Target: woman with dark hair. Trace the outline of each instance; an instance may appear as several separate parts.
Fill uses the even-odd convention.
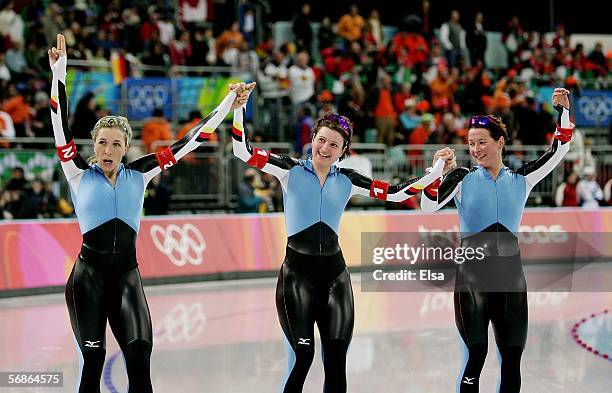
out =
[[[350,197],[357,194],[387,201],[401,202],[413,196],[441,176],[445,160],[438,160],[431,171],[423,177],[393,185],[379,180],[372,180],[351,169],[339,168],[334,163],[348,156],[353,130],[349,118],[336,114],[328,114],[320,118],[312,128],[312,157],[305,160],[297,160],[285,155],[276,155],[250,145],[247,132],[243,125],[244,108],[234,110],[233,152],[240,159],[278,178],[282,186],[285,211],[285,220],[288,238],[285,259],[280,271],[276,291],[276,306],[288,353],[288,371],[282,392],[286,393],[301,392],[314,356],[314,323],[316,322],[320,333],[324,355],[323,362],[325,374],[324,392],[346,393],[346,356],[353,330],[354,310],[351,282],[338,241],[340,219]],[[250,91],[256,85],[252,83],[238,89]]]
[[[86,139],[90,138],[89,132],[93,129],[98,119],[96,112],[96,103],[93,92],[87,92],[79,101],[76,106],[73,120],[70,126],[75,131],[73,136],[77,139]]]
[[[51,117],[57,152],[69,186],[83,240],[81,248],[66,285],[65,293],[72,330],[81,355],[79,393],[100,392],[100,380],[104,364],[106,325],[108,321],[124,357],[129,383],[129,392],[147,393],[152,391],[150,372],[150,357],[153,343],[151,320],[136,259],[136,242],[147,184],[163,170],[171,167],[208,137],[234,107],[238,108],[247,100],[247,95],[237,97],[235,92],[230,92],[212,114],[198,124],[183,138],[158,153],[147,155],[125,165],[121,162],[129,148],[133,132],[126,118],[119,116],[106,116],[98,120],[90,131],[95,156],[87,163],[77,151],[73,135],[67,124],[66,70],[67,62],[65,37],[57,34],[57,46],[48,50],[49,61],[53,75],[51,91]]]
[[[439,186],[437,196],[426,192],[421,201],[423,211],[434,212],[454,198],[460,218],[461,248],[482,248],[483,259],[467,261],[457,267],[454,299],[456,324],[460,334],[465,353],[463,368],[456,390],[461,393],[479,392],[479,378],[487,353],[488,324],[492,322],[501,359],[501,393],[519,392],[521,383],[520,362],[527,335],[527,302],[525,277],[522,269],[517,235],[525,203],[532,188],[555,168],[562,160],[569,148],[573,127],[569,120],[569,90],[558,88],[553,91],[552,101],[559,114],[559,120],[551,148],[538,159],[527,163],[515,171],[504,166],[503,159],[507,137],[506,127],[497,116],[473,116],[469,123],[468,143],[470,153],[477,165],[472,168],[458,168],[451,171],[445,176]],[[436,152],[436,157],[453,154],[449,147]]]

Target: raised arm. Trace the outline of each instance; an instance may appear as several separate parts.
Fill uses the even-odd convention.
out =
[[[282,186],[286,187],[286,178],[291,168],[299,164],[297,160],[285,155],[278,155],[267,152],[266,150],[251,146],[249,142],[248,132],[244,126],[244,122],[245,108],[244,107],[234,110],[234,116],[232,132],[232,145],[234,155],[249,165],[257,168],[276,177],[280,180]]]
[[[51,118],[56,147],[63,171],[71,186],[75,191],[78,184],[79,175],[89,168],[88,164],[80,155],[77,151],[73,136],[68,125],[68,110],[65,81],[66,81],[66,72],[67,60],[65,39],[63,35],[57,34],[57,46],[48,50],[49,60],[52,73],[52,81],[50,102]]]
[[[547,175],[560,163],[567,152],[568,152],[574,126],[570,121],[569,116],[569,101],[568,97],[569,91],[564,89],[556,88],[553,94],[553,105],[559,114],[559,118],[551,147],[539,158],[525,164],[516,171],[516,173],[524,176],[526,181],[527,193],[540,181]]]
[[[196,149],[202,142],[206,141],[228,114],[236,99],[236,92],[230,91],[219,105],[201,121],[196,125],[181,139],[159,152],[150,154],[142,157],[128,164],[128,168],[142,172],[145,180],[145,184],[162,171],[173,166],[183,157],[190,152]]]
[[[382,200],[396,202],[401,202],[415,195],[442,176],[444,161],[440,159],[436,163],[431,170],[422,177],[402,182],[396,185],[392,185],[386,182],[369,178],[351,169],[343,168],[339,170],[344,174],[351,180],[352,186],[351,195],[361,195]]]

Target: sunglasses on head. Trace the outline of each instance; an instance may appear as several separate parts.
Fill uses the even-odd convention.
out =
[[[477,116],[472,116],[469,122],[469,128],[473,128],[486,127],[492,125],[496,125],[496,123],[490,116],[486,115],[482,116],[483,115],[475,115]]]
[[[323,120],[337,123],[343,130],[347,132],[348,136],[352,136],[352,128],[348,119],[345,117],[341,115],[333,114],[327,114],[321,119]]]

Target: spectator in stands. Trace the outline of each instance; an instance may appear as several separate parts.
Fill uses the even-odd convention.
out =
[[[9,69],[7,65],[6,64],[5,57],[5,53],[0,52],[0,81],[7,81],[7,82],[11,80],[11,74]]]
[[[279,212],[283,211],[283,202],[282,189],[280,183],[277,178],[272,175],[268,173],[262,172],[261,175],[261,189],[257,192],[263,193],[267,197],[265,199],[267,208],[265,209],[269,212]]]
[[[27,193],[25,195],[21,209],[16,218],[25,219],[48,218],[54,217],[57,211],[57,205],[58,201],[55,195],[48,189],[43,181],[37,178],[31,182],[31,190]]]
[[[7,51],[5,59],[6,65],[9,69],[12,76],[12,81],[27,81],[28,78],[33,76],[32,71],[28,67],[27,62],[25,58],[24,53],[21,42],[14,42],[12,48]]]
[[[206,66],[211,65],[215,63],[215,61],[209,62],[209,52],[214,52],[214,38],[212,42],[212,46],[207,36],[204,29],[197,29],[194,34],[194,38],[191,44],[192,52],[190,56],[187,60],[187,65],[192,66]],[[212,29],[208,29],[211,33],[212,33]]]
[[[517,104],[513,107],[514,112],[517,136],[525,145],[542,145],[546,144],[546,134],[553,126],[553,121],[551,116],[537,111],[537,102],[531,97],[521,97],[517,99]]]
[[[404,110],[400,113],[399,117],[400,123],[402,127],[405,132],[405,135],[409,135],[421,122],[421,116],[417,113],[416,106],[416,100],[414,97],[406,100],[404,104]]]
[[[569,47],[570,41],[570,36],[566,33],[565,26],[561,23],[559,23],[556,28],[552,41],[552,47],[559,51],[563,48]]]
[[[7,112],[0,111],[0,138],[7,140],[11,140],[15,138],[15,130],[11,116]],[[0,143],[0,147],[6,148],[10,146],[9,142],[2,141]]]
[[[34,96],[34,105],[32,108],[30,126],[35,137],[40,138],[49,138],[53,137],[53,131],[51,121],[51,116],[49,104],[49,95],[44,91],[38,91]]]
[[[374,42],[377,48],[383,47],[384,43],[384,35],[383,26],[380,17],[379,11],[376,9],[371,9],[367,22],[368,27]]]
[[[96,103],[94,93],[90,91],[85,94],[78,102],[75,110],[73,120],[70,126],[75,139],[91,139],[91,132],[99,118],[96,113]]]
[[[507,164],[506,166],[512,170],[516,170],[520,168],[520,167],[524,165],[524,151],[518,150],[520,149],[508,151],[505,158]],[[523,142],[517,138],[515,138],[510,141],[510,144],[513,148],[523,146]],[[572,142],[573,144],[573,137]]]
[[[12,191],[16,190],[21,191],[25,191],[27,185],[27,181],[25,178],[25,173],[23,168],[19,167],[14,167],[11,172],[11,176],[5,185],[5,190]]]
[[[165,117],[162,109],[158,108],[153,110],[152,117],[146,120],[143,124],[141,134],[141,139],[144,152],[147,153],[159,152],[165,149],[169,144],[164,144],[165,141],[169,142],[173,140],[173,137],[171,129],[171,125]],[[154,146],[152,145],[156,142],[162,142]]]
[[[559,207],[575,207],[579,206],[579,198],[577,190],[577,185],[579,177],[576,172],[572,171],[567,177],[567,179],[557,187],[555,194],[555,205]]]
[[[159,18],[157,21],[157,26],[159,33],[159,39],[162,44],[167,47],[175,38],[176,34],[175,26],[172,22],[172,19],[169,12],[161,12]]]
[[[432,132],[433,128],[433,122],[434,118],[432,114],[428,113],[421,114],[421,124],[414,129],[410,134],[408,138],[408,143],[411,145],[417,145],[426,144]],[[411,147],[408,151],[409,160],[417,167],[420,167],[422,163],[422,159],[418,157],[423,154],[423,150],[419,148],[413,148]]]
[[[4,3],[4,7],[0,12],[0,35],[7,36],[13,44],[17,42],[21,44],[24,42],[24,22],[19,14],[14,11],[14,1],[10,0]]]
[[[407,82],[403,82],[405,83],[400,84],[399,88],[393,96],[393,102],[396,113],[400,113],[404,111],[406,102],[408,99],[412,98],[411,89],[411,84]]]
[[[607,60],[603,52],[603,46],[601,42],[597,42],[592,50],[588,56],[588,59],[592,64],[594,68],[598,73],[600,75],[605,75],[608,71],[607,64]]]
[[[352,78],[348,79],[344,82],[345,89],[338,101],[338,113],[342,113],[353,121],[353,136],[354,142],[363,141],[365,129],[368,125],[369,120],[364,112],[365,91],[359,77],[359,74],[356,73]]]
[[[444,50],[446,58],[450,67],[458,66],[460,57],[462,56],[466,47],[466,33],[460,23],[460,16],[459,11],[453,10],[451,13],[450,19],[440,27],[439,38]]]
[[[11,116],[15,130],[15,137],[23,137],[27,136],[27,122],[30,110],[30,106],[23,95],[19,92],[13,84],[9,84],[8,91],[9,98],[6,100],[0,108],[0,110],[6,112]]]
[[[450,110],[454,101],[454,94],[456,87],[456,80],[449,73],[447,66],[441,66],[438,70],[437,75],[429,84],[431,95],[431,102],[434,109],[442,111]]]
[[[348,42],[357,41],[362,38],[362,31],[365,25],[365,22],[363,18],[359,13],[358,5],[352,4],[350,7],[350,11],[348,14],[344,14],[340,19],[337,26],[338,30],[338,35]]]
[[[589,166],[583,169],[584,178],[579,181],[577,185],[577,192],[580,199],[581,208],[592,209],[598,208],[603,200],[603,192],[596,179],[595,167]]]
[[[17,190],[4,190],[0,198],[0,210],[2,213],[2,218],[8,220],[18,218],[23,202],[23,191]]]
[[[443,144],[445,145],[452,144],[454,139],[457,135],[458,131],[456,128],[455,117],[452,112],[445,112],[442,118],[442,123],[436,126],[433,132],[429,136],[427,140],[427,144]]]
[[[247,168],[243,175],[243,181],[239,184],[238,195],[238,203],[235,212],[238,213],[258,213],[260,204],[264,202],[263,198],[255,195],[256,185],[259,181],[259,175],[256,169],[252,168]]]
[[[517,15],[514,15],[508,23],[502,34],[502,42],[507,52],[508,67],[512,68],[515,64],[519,62],[518,54],[518,50],[522,45],[525,39],[523,27],[522,26]]]
[[[55,39],[57,32],[65,30],[65,25],[61,9],[57,3],[51,2],[44,11],[44,14],[41,18],[41,25],[42,23],[45,39],[45,43],[51,42]]]
[[[166,185],[162,178],[163,173],[153,177],[148,184],[146,190],[144,202],[144,215],[167,215],[170,207],[171,192],[170,188]]]
[[[288,75],[290,86],[289,92],[292,103],[295,107],[305,103],[313,101],[315,90],[315,75],[313,70],[309,63],[310,58],[307,51],[302,51],[297,54],[295,64],[290,67],[288,71]]]
[[[320,52],[324,49],[332,47],[334,43],[336,35],[332,24],[329,16],[325,15],[322,19],[317,33],[318,43],[319,46],[318,51]]]
[[[170,54],[171,64],[174,66],[183,66],[187,65],[188,61],[192,56],[192,47],[189,33],[185,31],[180,34],[180,38],[177,40],[173,39],[170,44]]]
[[[147,66],[162,67],[165,69],[149,70],[145,70],[144,73],[145,76],[167,76],[167,70],[164,68],[168,67],[169,62],[168,55],[164,51],[162,43],[158,41],[154,41],[151,46],[151,50],[142,58],[142,63]]]
[[[390,147],[394,145],[395,129],[397,122],[397,114],[393,105],[391,80],[391,76],[387,73],[382,73],[377,87],[371,91],[368,97],[366,106],[369,112],[373,115],[377,132],[377,143],[383,143]]]
[[[304,3],[301,8],[300,11],[292,21],[292,30],[297,48],[298,52],[304,50],[310,54],[312,50],[312,36],[313,34],[311,26],[312,22],[310,14],[311,8],[309,3]]]
[[[24,170],[20,167],[14,167],[12,171],[11,177],[6,184],[0,200],[0,210],[2,210],[3,216],[6,219],[15,219],[19,217],[23,207],[24,197],[28,184],[24,174]]]
[[[473,66],[481,62],[485,65],[485,60],[484,56],[487,48],[487,42],[486,31],[484,30],[483,23],[484,17],[482,12],[477,12],[475,16],[474,23],[468,31],[466,38],[466,45],[469,49],[470,59],[470,64]]]
[[[287,62],[285,54],[282,51],[278,50],[273,53],[272,57],[266,60],[263,64],[263,72],[260,76],[260,84],[264,95],[268,92],[278,93],[279,92],[286,92],[289,87]]]
[[[429,58],[429,45],[426,40],[421,31],[422,30],[420,18],[415,16],[406,18],[401,25],[401,30],[392,38],[389,49],[400,64],[419,72],[423,71]]]
[[[304,146],[311,142],[311,137],[312,129],[314,125],[313,113],[309,106],[304,106],[299,109],[299,125],[297,129],[295,140],[295,151],[299,153],[302,152]]]
[[[217,39],[215,45],[217,58],[221,61],[223,65],[231,65],[236,63],[238,51],[242,46],[245,39],[239,29],[239,23],[236,21],[232,23],[229,29],[224,31]]]

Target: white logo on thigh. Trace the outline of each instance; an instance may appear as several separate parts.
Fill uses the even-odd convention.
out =
[[[199,229],[190,223],[180,226],[172,224],[165,227],[158,225],[153,225],[150,230],[151,237],[157,249],[166,255],[174,265],[181,267],[189,263],[196,266],[202,264],[203,260],[203,252],[206,248],[206,243]]]
[[[85,340],[85,347],[95,348],[99,348],[100,340],[96,341],[91,341]]]
[[[162,320],[159,336],[160,343],[166,341],[170,343],[174,343],[182,341],[191,341],[197,337],[202,331],[206,323],[207,318],[203,308],[203,304],[198,302],[188,305],[181,303],[175,305]]]
[[[309,346],[310,344],[310,339],[308,338],[299,338],[298,341],[298,345],[305,345]]]
[[[474,377],[470,378],[468,377],[464,377],[464,379],[463,383],[472,385],[475,378]]]

